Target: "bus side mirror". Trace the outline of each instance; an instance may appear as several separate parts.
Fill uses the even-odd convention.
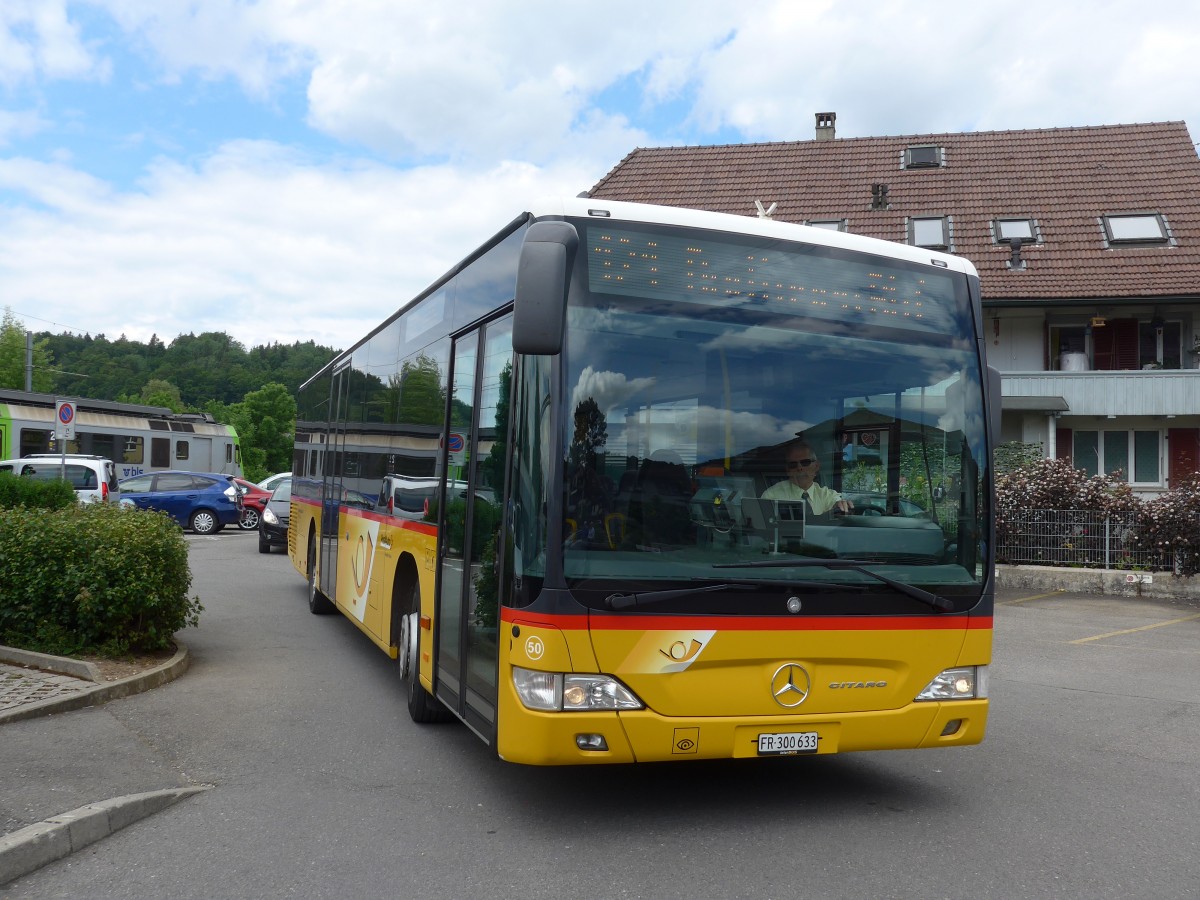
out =
[[[567,292],[575,253],[578,245],[578,235],[574,226],[566,222],[537,222],[530,226],[524,238],[517,271],[512,341],[515,353],[538,355],[557,355],[562,349]]]
[[[1000,442],[1002,411],[1002,378],[999,369],[988,366],[987,371],[988,404],[989,422],[991,429],[993,446]]]

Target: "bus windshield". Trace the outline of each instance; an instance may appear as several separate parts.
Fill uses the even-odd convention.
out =
[[[560,441],[563,477],[559,494],[563,527],[545,549],[521,547],[527,566],[559,553],[566,585],[580,602],[595,609],[754,613],[756,597],[770,597],[761,610],[778,615],[780,588],[799,594],[805,609],[870,614],[916,612],[910,585],[947,602],[936,608],[966,610],[980,598],[986,562],[987,480],[981,372],[966,276],[929,265],[817,246],[668,228],[580,222],[579,274],[568,304]]]

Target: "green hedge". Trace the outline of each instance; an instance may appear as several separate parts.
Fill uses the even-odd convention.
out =
[[[0,509],[0,644],[65,655],[96,653],[108,656],[169,648],[173,634],[187,625],[197,625],[202,607],[198,598],[187,597],[191,581],[186,543],[179,527],[163,514],[99,503],[54,510],[22,508]]]
[[[61,509],[67,508],[76,502],[76,495],[73,487],[67,481],[59,479],[44,481],[20,477],[8,472],[2,472],[0,476],[0,510],[18,507]]]

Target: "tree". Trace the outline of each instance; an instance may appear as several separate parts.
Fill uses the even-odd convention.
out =
[[[177,413],[183,412],[185,408],[179,388],[170,382],[162,379],[152,378],[144,385],[138,401],[146,405],[165,407]]]
[[[26,330],[23,323],[17,320],[11,309],[6,307],[0,325],[0,387],[22,390],[26,387]],[[53,359],[47,339],[34,340],[33,349],[33,362],[32,385],[34,391],[51,392],[54,387]]]
[[[272,381],[259,390],[247,393],[242,402],[227,407],[228,415],[227,422],[235,427],[239,435],[242,455],[243,469],[248,479],[257,481],[275,472],[285,471],[291,467],[296,410],[295,399],[283,384]]]

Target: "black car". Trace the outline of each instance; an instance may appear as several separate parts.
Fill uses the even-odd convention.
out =
[[[260,517],[258,532],[258,548],[260,553],[269,554],[273,546],[287,548],[290,510],[291,478],[279,481],[265,506]]]

